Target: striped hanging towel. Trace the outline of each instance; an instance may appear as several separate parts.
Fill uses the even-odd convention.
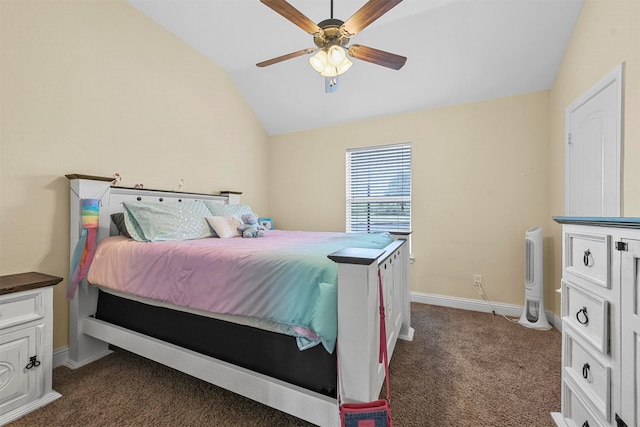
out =
[[[85,279],[87,273],[95,252],[96,241],[99,218],[99,207],[100,199],[83,199],[81,202],[81,212],[82,230],[71,259],[67,296],[69,300],[73,299],[79,284]]]

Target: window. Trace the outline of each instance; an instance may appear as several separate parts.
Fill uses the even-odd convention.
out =
[[[346,232],[372,232],[398,230],[411,231],[411,143],[406,143],[359,149],[348,149],[346,155]]]

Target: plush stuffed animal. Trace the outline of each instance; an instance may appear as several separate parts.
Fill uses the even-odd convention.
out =
[[[263,237],[265,234],[265,227],[258,225],[258,216],[252,213],[248,213],[241,216],[242,224],[238,226],[238,230],[244,238],[248,238]]]

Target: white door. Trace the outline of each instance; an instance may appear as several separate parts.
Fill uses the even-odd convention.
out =
[[[566,110],[565,179],[565,216],[587,216],[616,217],[621,215],[621,130],[622,103],[622,64],[570,105]]]
[[[621,311],[622,315],[621,322],[621,395],[622,399],[621,406],[621,413],[617,414],[627,426],[632,427],[640,426],[640,415],[637,411],[640,407],[640,241],[622,239],[627,245],[627,250],[621,252]]]

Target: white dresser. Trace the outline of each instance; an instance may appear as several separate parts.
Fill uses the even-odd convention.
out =
[[[33,272],[0,277],[0,426],[10,422],[57,399],[61,395],[52,390],[52,359],[53,285],[60,282],[62,278]]]
[[[596,218],[554,217],[556,221],[563,224],[562,280],[561,284],[562,300],[562,412],[551,414],[557,426],[599,427],[640,427],[638,408],[640,401],[640,315],[640,218]]]

